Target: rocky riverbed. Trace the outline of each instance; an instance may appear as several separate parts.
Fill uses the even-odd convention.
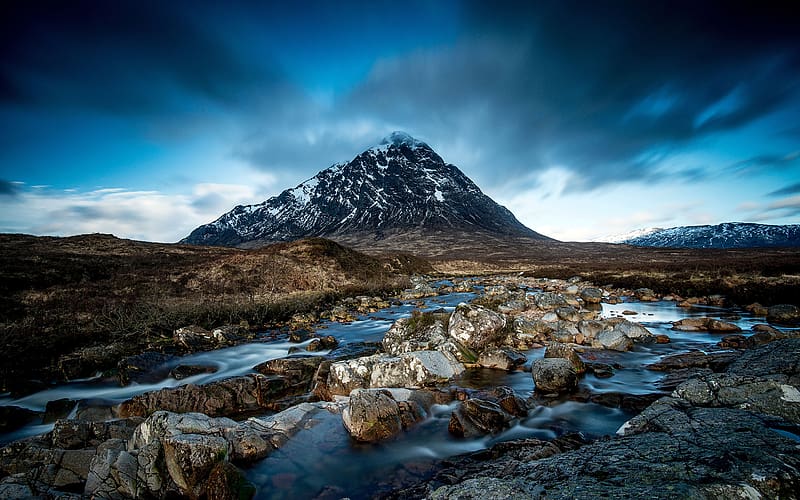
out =
[[[173,341],[191,351],[227,345],[236,358],[252,359],[243,353],[256,344],[262,357],[230,369],[210,361],[225,350],[173,359],[152,352],[121,360],[117,377],[128,389],[100,399],[67,391],[3,400],[3,425],[37,431],[30,423],[51,426],[46,433],[12,442],[0,449],[0,497],[197,498],[390,497],[485,498],[488,490],[496,497],[745,497],[794,498],[800,487],[800,340],[795,338],[800,314],[793,305],[727,309],[724,297],[663,297],[648,289],[618,290],[576,280],[501,277],[451,282],[418,280],[398,298],[353,298],[327,312],[324,324],[316,317],[296,317],[289,338],[252,343],[235,327],[210,331],[188,327],[176,330]]]

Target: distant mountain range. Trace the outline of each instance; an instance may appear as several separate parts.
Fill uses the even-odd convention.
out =
[[[347,163],[334,164],[301,184],[259,204],[238,206],[215,221],[197,228],[180,243],[250,247],[314,236],[319,236],[348,241],[356,238],[379,241],[390,235],[417,234],[483,234],[499,237],[552,240],[522,225],[510,211],[484,194],[479,187],[455,166],[447,163],[425,143],[402,132],[394,132],[378,145],[363,152]]]
[[[731,222],[714,225],[688,226],[675,227],[666,229],[658,228],[642,229],[623,235],[607,238],[604,241],[647,247],[700,248],[752,248],[775,247],[800,247],[800,225],[769,225],[750,223]]]

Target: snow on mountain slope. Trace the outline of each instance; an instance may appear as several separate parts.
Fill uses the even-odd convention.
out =
[[[294,188],[285,190],[279,195],[256,205],[238,206],[215,221],[195,229],[182,243],[233,246],[256,242],[265,243],[291,240],[312,236],[332,236],[371,232],[380,240],[384,231],[418,228],[465,231],[481,230],[504,235],[548,239],[521,224],[510,211],[494,202],[454,165],[448,164],[426,144],[402,132],[394,132],[378,145],[363,152],[347,163],[335,164]]]
[[[619,242],[637,246],[668,247],[693,248],[744,248],[767,247],[800,247],[800,225],[770,225],[734,222],[715,225],[687,226],[656,230],[646,234],[625,239]]]

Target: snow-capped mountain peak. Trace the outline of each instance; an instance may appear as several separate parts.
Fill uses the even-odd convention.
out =
[[[371,233],[379,239],[385,231],[419,229],[471,231],[480,230],[502,235],[522,236],[546,239],[518,222],[511,212],[494,202],[455,166],[447,163],[426,144],[403,132],[394,132],[378,145],[361,153],[348,163],[335,164],[299,185],[257,205],[238,206],[212,223],[199,227],[181,242],[186,243],[216,245],[248,245],[290,240],[312,236],[336,236]]]
[[[715,225],[683,226],[649,231],[644,234],[633,236],[617,242],[638,246],[694,248],[745,248],[768,247],[795,247],[800,246],[800,225],[771,225],[736,222]]]

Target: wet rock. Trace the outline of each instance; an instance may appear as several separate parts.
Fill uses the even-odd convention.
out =
[[[506,325],[505,317],[481,306],[475,306],[462,303],[457,306],[450,319],[448,327],[448,335],[461,345],[477,353],[502,342],[506,335],[503,331]]]
[[[98,371],[105,370],[114,367],[121,357],[129,353],[130,346],[122,343],[113,343],[105,345],[85,347],[68,354],[61,356],[58,361],[58,369],[64,380],[69,380],[91,376]]]
[[[723,348],[744,349],[749,347],[748,338],[743,335],[736,334],[732,335],[727,335],[722,338],[717,344],[719,347]]]
[[[574,349],[566,345],[558,343],[550,343],[545,350],[544,358],[562,358],[568,360],[577,374],[582,374],[586,372],[586,366]]]
[[[306,350],[310,352],[315,352],[323,350],[332,350],[339,346],[339,342],[335,337],[331,336],[326,336],[318,338],[312,339],[307,346]]]
[[[410,401],[399,402],[395,400],[391,392],[381,389],[357,389],[351,392],[349,405],[342,411],[342,419],[344,426],[350,435],[358,441],[367,442],[373,442],[382,441],[398,435],[401,431],[423,419],[423,412],[417,403]]]
[[[671,340],[669,336],[664,334],[659,334],[654,336],[655,340],[655,343],[660,344],[666,344],[671,343]]]
[[[269,360],[254,367],[253,369],[258,372],[265,375],[276,375],[282,377],[286,382],[288,387],[293,388],[292,392],[299,394],[307,392],[311,389],[311,383],[313,378],[324,358],[317,356],[295,356]]]
[[[688,380],[713,373],[711,369],[703,367],[689,367],[668,371],[661,380],[656,383],[656,387],[661,390],[670,392],[680,385]]]
[[[505,348],[492,349],[481,353],[478,358],[477,363],[480,367],[495,369],[511,371],[516,369],[527,361],[527,357],[522,353],[512,348],[504,347]]]
[[[652,289],[646,288],[641,288],[634,290],[634,297],[638,300],[644,302],[652,302],[660,300],[660,298]]]
[[[226,325],[215,328],[211,331],[211,336],[218,346],[233,345],[243,340],[253,337],[247,328],[240,325]]]
[[[572,323],[576,323],[582,319],[578,311],[575,307],[569,306],[562,306],[555,309],[555,313],[560,320],[567,321]]]
[[[547,358],[534,361],[531,371],[536,391],[544,394],[570,392],[577,387],[578,378],[577,374],[570,361],[562,358]]]
[[[211,332],[199,326],[194,325],[176,329],[173,334],[173,339],[176,344],[191,352],[206,350],[214,347],[217,343],[216,339],[212,336]]]
[[[154,382],[164,378],[168,370],[165,365],[176,358],[175,356],[158,352],[149,351],[136,355],[127,357],[121,360],[117,365],[118,373],[118,380],[121,386],[126,386],[133,382]]]
[[[304,393],[303,387],[293,384],[282,376],[266,376],[259,374],[251,374],[227,379],[199,386],[191,384],[145,393],[123,402],[119,408],[119,416],[146,416],[157,410],[166,410],[179,413],[197,412],[212,416],[230,416],[265,409],[281,409],[284,405],[281,400]]]
[[[381,343],[373,342],[351,342],[340,345],[325,356],[326,359],[334,361],[339,361],[361,357],[371,356],[380,352],[382,348]]]
[[[584,338],[584,342],[589,342],[590,344],[592,340],[596,338],[599,333],[605,330],[605,323],[600,321],[592,320],[583,320],[578,323],[577,328],[579,332]]]
[[[256,493],[256,487],[247,481],[246,477],[242,471],[228,462],[223,461],[217,464],[211,471],[208,476],[205,486],[205,491],[206,497],[210,499],[229,500],[247,500],[253,498]]]
[[[415,351],[428,350],[435,350],[449,340],[448,333],[442,320],[430,317],[431,324],[422,326],[415,325],[421,321],[421,315],[417,318],[402,318],[396,321],[385,335],[382,341],[383,350],[387,353],[393,355]]]
[[[675,389],[673,396],[684,399],[695,406],[712,407],[742,408],[762,414],[778,416],[796,424],[800,424],[800,392],[796,387],[775,381],[757,377],[726,374],[709,374],[688,380]]]
[[[741,331],[741,328],[734,324],[711,318],[705,317],[700,318],[686,318],[673,323],[672,330],[685,331],[707,331],[713,333],[729,333]]]
[[[43,419],[43,423],[51,423],[57,420],[66,418],[75,408],[77,404],[76,400],[65,398],[50,401],[46,404],[45,413]]]
[[[214,366],[198,365],[185,365],[182,364],[178,365],[170,371],[169,375],[177,380],[182,380],[189,377],[201,374],[215,373],[218,369]]]
[[[35,419],[39,418],[39,414],[31,410],[17,406],[9,405],[11,406],[0,406],[0,433],[10,432],[26,425]]]
[[[743,352],[727,369],[727,373],[745,376],[751,376],[767,378],[781,383],[800,387],[800,337],[775,341]]]
[[[756,302],[749,305],[744,308],[755,316],[759,316],[763,317],[768,315],[768,308]]]
[[[535,305],[540,309],[546,311],[551,311],[556,309],[556,308],[569,305],[565,297],[560,294],[552,292],[541,292],[533,295],[532,299]]]
[[[591,345],[594,347],[619,351],[630,351],[633,347],[633,341],[621,331],[617,329],[605,330],[597,334],[596,338],[592,341]]]
[[[643,326],[641,324],[629,321],[627,319],[617,318],[607,320],[606,324],[613,326],[613,331],[621,333],[636,343],[651,343],[655,341],[653,334]]]
[[[659,361],[653,364],[647,365],[647,369],[658,371],[670,371],[691,368],[707,368],[718,372],[725,369],[739,357],[739,353],[735,352],[725,351],[709,353],[698,351],[693,351],[686,353],[681,353],[665,357]]]
[[[598,394],[594,394],[589,397],[588,401],[608,407],[613,408],[619,408],[626,411],[634,413],[638,413],[642,411],[659,398],[663,396],[663,393],[640,394],[630,394],[618,392],[603,392]]]
[[[594,374],[597,378],[608,378],[614,375],[614,367],[610,364],[595,362],[591,363],[587,363],[585,364],[587,372]]]
[[[800,325],[800,308],[794,305],[788,304],[781,304],[769,307],[766,316],[767,322],[772,323],[791,326]]]
[[[492,395],[497,404],[508,414],[515,417],[525,417],[528,413],[528,406],[524,399],[518,396],[510,387],[504,386],[500,386],[495,388]]]
[[[431,386],[448,381],[464,371],[464,366],[453,357],[439,351],[418,351],[402,354],[396,358],[384,358],[373,365],[369,383],[369,387],[394,387],[417,388]]]
[[[676,398],[663,398],[622,427],[624,436],[598,440],[588,444],[578,443],[566,449],[557,443],[543,443],[532,440],[503,443],[485,451],[449,460],[431,479],[393,493],[394,498],[485,498],[489,491],[495,498],[538,498],[559,499],[582,498],[793,498],[800,484],[800,460],[797,455],[797,442],[770,429],[765,418],[743,410],[723,408],[698,408]]]
[[[587,304],[598,304],[602,301],[603,297],[603,291],[600,289],[592,287],[588,287],[581,290],[580,295],[581,299]]]
[[[461,402],[458,409],[452,413],[448,427],[448,431],[452,434],[459,437],[475,437],[487,434],[495,434],[507,427],[512,418],[499,404],[487,400],[472,398]]]

